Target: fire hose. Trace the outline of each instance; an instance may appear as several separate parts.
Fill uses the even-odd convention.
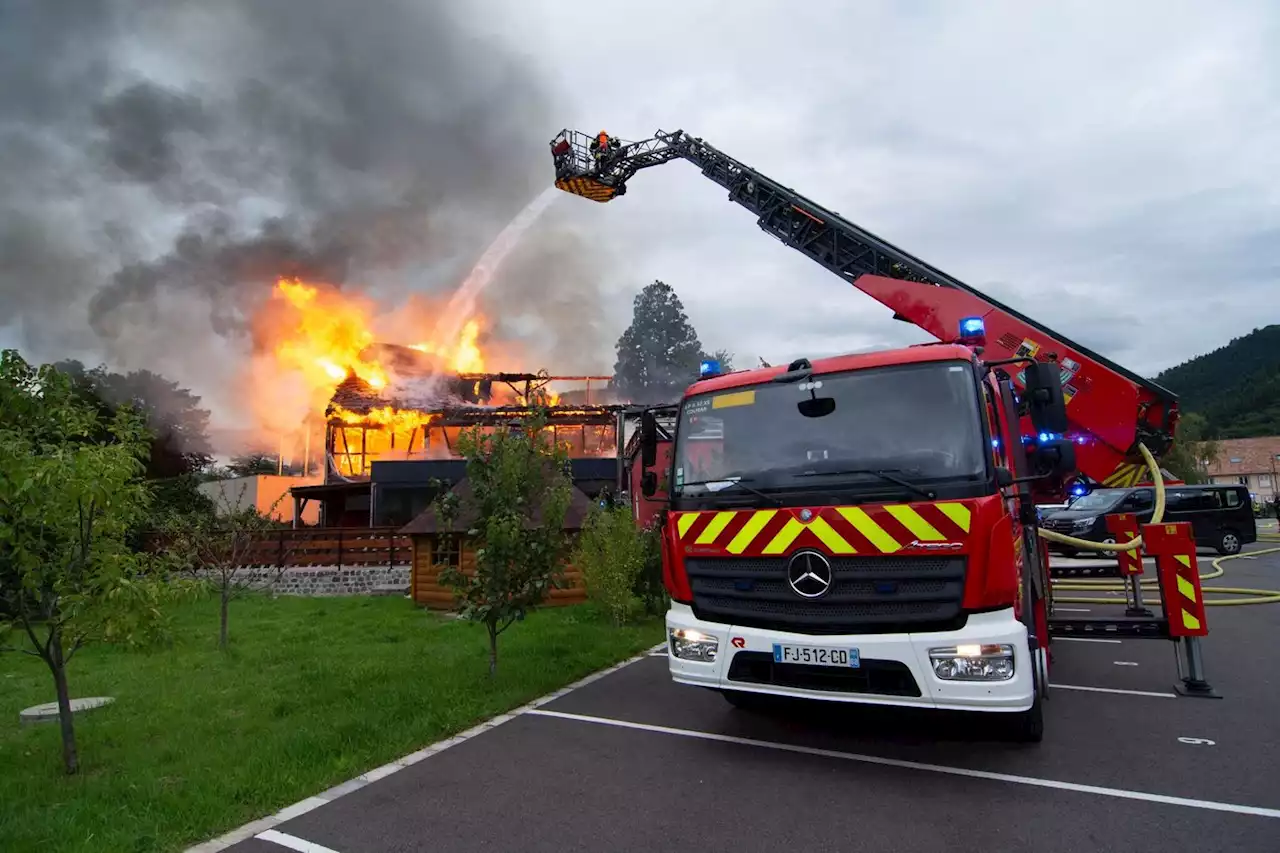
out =
[[[1223,606],[1280,603],[1280,591],[1230,587],[1202,587],[1202,592],[1241,596],[1241,598],[1204,600],[1205,606]],[[1046,539],[1092,551],[1121,552],[1132,551],[1142,546],[1142,536],[1124,543],[1098,543],[1039,528],[1039,534]],[[1166,505],[1166,499],[1162,473],[1154,457],[1141,442],[1138,446],[1150,471],[1155,492],[1155,503],[1151,524],[1159,524],[1162,520]],[[1124,581],[1073,579],[1053,581],[1054,590],[1101,592],[1126,592]],[[1115,599],[1097,597],[1068,597],[1060,598],[1055,597],[1055,603],[1119,604]],[[1227,560],[1241,558],[1243,553],[1216,558],[1212,561],[1213,571],[1199,576],[1202,581],[1222,576],[1225,572],[1221,564]],[[1280,553],[1280,547],[1253,551],[1249,556]],[[1157,579],[1140,580],[1143,585],[1158,584]]]

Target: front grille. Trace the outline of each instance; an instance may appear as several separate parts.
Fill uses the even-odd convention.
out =
[[[921,692],[908,667],[897,661],[863,659],[859,668],[805,665],[775,662],[772,655],[766,652],[737,652],[731,662],[728,680],[737,682],[835,692],[918,697]]]
[[[697,617],[710,621],[814,634],[887,633],[910,631],[953,630],[965,622],[961,607],[965,570],[964,557],[831,557],[832,583],[829,593],[818,599],[806,599],[792,590],[786,578],[789,556],[749,558],[696,558],[685,561]]]

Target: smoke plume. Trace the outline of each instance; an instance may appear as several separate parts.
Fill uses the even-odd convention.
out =
[[[447,292],[459,283],[489,240],[550,181],[546,143],[557,128],[546,93],[529,68],[507,50],[467,32],[462,2],[309,0],[305,3],[177,0],[10,0],[0,12],[0,234],[0,321],[33,358],[101,358],[118,369],[150,368],[194,387],[215,409],[215,419],[236,406],[234,362],[252,346],[247,321],[279,275],[366,288],[385,298]],[[482,303],[497,317],[508,294],[525,323],[511,334],[558,345],[532,350],[573,362],[544,365],[555,370],[609,361],[595,329],[600,315],[589,261],[575,236],[542,223],[512,259]]]

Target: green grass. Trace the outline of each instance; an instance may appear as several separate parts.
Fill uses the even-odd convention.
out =
[[[26,655],[0,654],[0,847],[6,851],[169,851],[206,840],[526,702],[662,641],[658,621],[615,630],[586,605],[538,611],[500,637],[498,677],[487,677],[487,641],[482,627],[428,613],[399,598],[247,599],[232,604],[230,652],[216,651],[216,602],[207,599],[176,610],[172,647],[144,652],[102,646],[83,649],[69,667],[72,696],[112,695],[116,704],[76,717],[82,772],[73,778],[62,774],[57,725],[19,726],[18,711],[53,699],[52,679],[43,663]]]

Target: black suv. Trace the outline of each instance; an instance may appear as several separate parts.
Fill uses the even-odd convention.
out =
[[[1163,520],[1171,522],[1190,522],[1198,545],[1215,549],[1221,554],[1238,554],[1245,544],[1256,542],[1257,535],[1251,500],[1247,487],[1231,485],[1207,485],[1203,486],[1166,486],[1166,507]],[[1093,542],[1114,543],[1115,539],[1107,528],[1105,516],[1109,514],[1131,513],[1137,516],[1140,524],[1150,522],[1154,508],[1154,490],[1150,487],[1122,489],[1099,489],[1074,501],[1068,508],[1051,513],[1041,523],[1045,529]],[[1073,556],[1078,550],[1067,545],[1050,541],[1050,550]]]

